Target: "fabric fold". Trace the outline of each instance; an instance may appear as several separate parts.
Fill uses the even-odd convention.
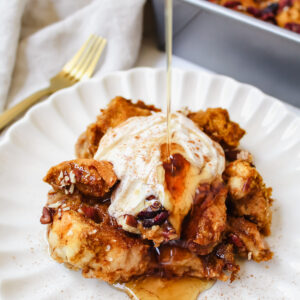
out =
[[[13,0],[8,1],[0,1],[0,10],[1,14],[0,23],[0,34],[1,38],[0,49],[0,112],[4,108],[5,102],[10,84],[11,80],[11,76],[13,71],[17,49],[21,25],[21,21],[22,15],[25,5],[25,1]]]
[[[24,13],[20,39],[15,61],[14,71],[5,107],[10,107],[35,91],[48,85],[49,79],[61,70],[63,66],[75,53],[91,34],[95,34],[105,37],[108,41],[106,49],[99,62],[94,76],[101,76],[107,72],[129,68],[135,63],[139,50],[142,32],[143,6],[146,0],[97,0],[91,1],[79,0],[75,1],[67,0],[62,1],[38,0],[29,0]],[[0,95],[9,85],[9,81],[6,85],[0,81]],[[1,97],[0,102],[3,106],[5,97]]]

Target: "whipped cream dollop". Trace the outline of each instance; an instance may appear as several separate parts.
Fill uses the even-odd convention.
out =
[[[132,117],[118,126],[110,129],[101,139],[98,150],[94,156],[95,160],[106,160],[113,164],[114,171],[121,182],[112,195],[109,212],[126,231],[138,233],[138,229],[127,225],[125,219],[126,214],[135,216],[149,206],[155,201],[159,201],[164,208],[168,210],[170,214],[169,221],[176,230],[180,230],[182,220],[191,208],[197,187],[202,183],[211,182],[223,173],[225,166],[224,152],[220,145],[211,139],[197,127],[195,123],[180,113],[172,113],[171,124],[171,138],[176,150],[172,152],[180,153],[191,166],[187,175],[185,187],[186,191],[179,200],[174,201],[172,194],[168,191],[165,178],[165,172],[162,159],[162,146],[167,141],[166,114],[162,113],[154,113],[150,116],[144,117]]]

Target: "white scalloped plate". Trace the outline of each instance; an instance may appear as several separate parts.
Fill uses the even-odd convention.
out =
[[[0,145],[0,296],[4,299],[128,299],[126,295],[116,290],[105,283],[92,279],[84,279],[79,272],[71,271],[55,262],[48,256],[47,245],[44,238],[45,228],[38,222],[49,187],[41,180],[50,166],[74,157],[74,144],[78,136],[108,102],[118,94],[135,100],[141,99],[161,107],[165,100],[166,81],[164,71],[144,68],[110,74],[102,79],[90,80],[54,94],[51,98],[30,110],[23,119],[9,129]],[[240,279],[232,283],[226,282],[219,282],[201,296],[210,299],[299,299],[300,273],[300,212],[299,191],[300,177],[300,119],[288,112],[282,103],[250,86],[238,83],[230,78],[202,73],[174,70],[173,75],[173,110],[186,106],[193,110],[220,106],[228,109],[232,118],[248,131],[242,142],[242,146],[251,151],[255,158],[257,167],[268,185],[274,187],[274,199],[272,234],[268,241],[275,254],[273,261],[265,263],[244,262],[241,266]]]

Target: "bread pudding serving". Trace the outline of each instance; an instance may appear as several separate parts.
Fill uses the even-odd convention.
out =
[[[52,258],[72,269],[81,270],[84,277],[100,279],[112,284],[128,282],[145,278],[199,278],[207,280],[234,280],[239,270],[236,258],[240,257],[258,262],[271,260],[272,253],[264,239],[270,232],[271,219],[272,189],[265,186],[263,179],[256,169],[252,155],[246,150],[237,148],[245,132],[238,124],[230,120],[228,112],[221,108],[210,108],[205,111],[192,112],[188,111],[172,113],[171,122],[171,158],[167,156],[166,133],[166,115],[157,108],[145,104],[141,101],[134,103],[121,97],[115,97],[79,138],[76,145],[76,159],[64,162],[52,167],[43,179],[52,186],[41,219],[41,224],[48,224],[48,241]]]

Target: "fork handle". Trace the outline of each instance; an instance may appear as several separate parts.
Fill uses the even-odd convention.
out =
[[[42,97],[49,95],[53,93],[49,86],[48,88],[43,89],[36,92],[29,96],[19,103],[12,107],[12,108],[8,109],[0,115],[0,131],[6,127],[8,125],[15,119],[21,115],[28,110],[31,106],[35,104],[40,101]]]

